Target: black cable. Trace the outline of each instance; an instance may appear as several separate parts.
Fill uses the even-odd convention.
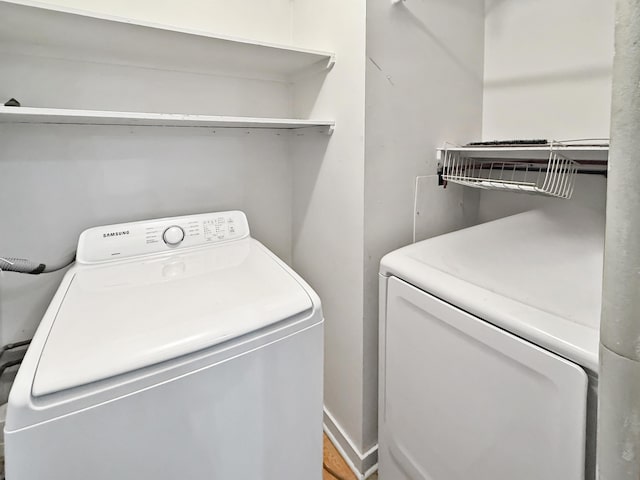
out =
[[[56,263],[50,264],[37,263],[30,260],[11,257],[4,257],[0,256],[0,270],[4,271],[35,275],[54,272],[61,270],[71,265],[75,260],[75,251]]]
[[[21,358],[19,359],[10,361],[0,364],[0,378],[8,368],[19,365],[21,364],[23,359]]]
[[[30,338],[29,340],[20,341],[4,345],[4,346],[0,348],[0,359],[4,354],[5,352],[17,349],[23,347],[28,347],[31,342]],[[22,362],[26,353],[26,351],[20,353],[20,357],[16,359],[1,363],[0,366],[0,379],[7,369],[14,366],[20,365]]]
[[[7,344],[0,348],[0,358],[3,356],[6,351],[12,350],[18,348],[27,346],[31,343],[31,339],[27,340]]]

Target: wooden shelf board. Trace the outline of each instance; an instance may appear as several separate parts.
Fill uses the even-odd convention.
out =
[[[1,0],[0,5],[0,16],[2,23],[0,30],[0,49],[9,52],[95,62],[194,72],[213,73],[225,72],[234,75],[289,81],[309,69],[327,68],[333,65],[334,53],[306,49],[217,35],[206,32],[179,28],[115,17],[48,5],[28,0]]]
[[[0,123],[58,124],[109,125],[138,126],[196,127],[254,128],[287,129],[294,129],[312,127],[326,127],[330,129],[334,128],[335,122],[330,120],[312,120],[277,118],[242,117],[183,114],[124,112],[21,107],[10,107],[0,106]]]

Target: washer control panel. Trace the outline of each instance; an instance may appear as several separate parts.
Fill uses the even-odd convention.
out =
[[[163,233],[163,239],[166,244],[172,246],[179,245],[184,239],[185,235],[184,231],[180,226],[176,225],[172,225],[166,229]]]
[[[194,215],[112,225],[88,229],[81,234],[78,246],[77,259],[78,263],[97,263],[125,258],[164,252],[193,247],[237,240],[248,237],[250,233],[246,215],[240,211],[228,211],[215,213]]]

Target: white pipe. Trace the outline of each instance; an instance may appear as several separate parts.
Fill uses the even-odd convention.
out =
[[[616,0],[615,55],[614,59],[610,154],[608,179],[602,320],[601,327],[597,462],[598,480],[638,480],[640,476],[640,0]]]

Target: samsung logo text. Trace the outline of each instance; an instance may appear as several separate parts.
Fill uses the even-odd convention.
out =
[[[125,231],[118,231],[103,233],[103,238],[114,237],[126,235],[129,235],[131,231],[127,230]]]

